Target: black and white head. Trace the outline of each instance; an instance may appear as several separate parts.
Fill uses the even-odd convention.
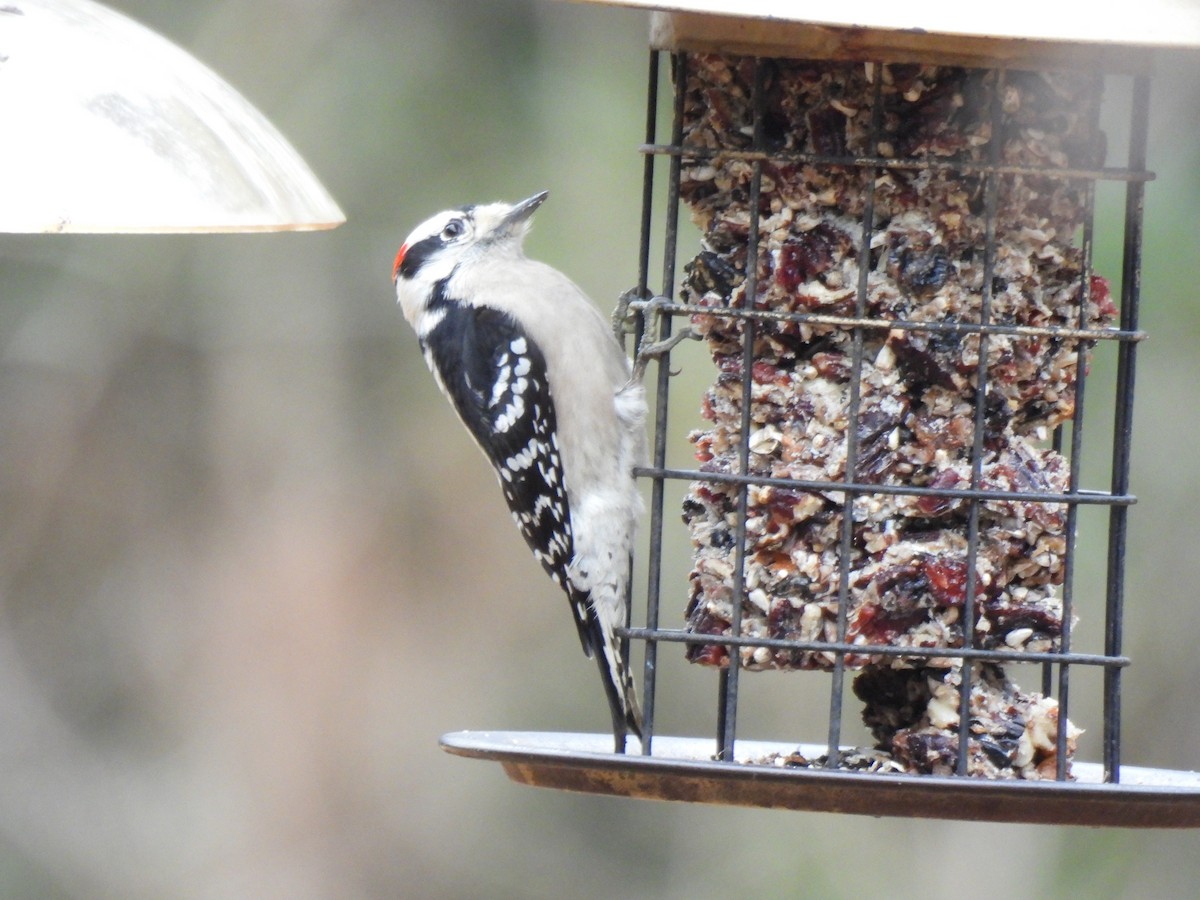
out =
[[[515,204],[496,203],[463,207],[438,213],[417,226],[405,240],[395,259],[393,274],[398,299],[407,320],[416,327],[418,319],[460,266],[523,256],[522,243],[528,230],[530,217],[549,195],[543,191]]]

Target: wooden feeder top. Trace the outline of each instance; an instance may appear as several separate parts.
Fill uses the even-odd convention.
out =
[[[966,3],[961,0],[902,3],[891,0],[859,0],[841,5],[804,0],[572,0],[602,5],[639,8],[651,11],[651,45],[658,49],[711,51],[793,57],[1062,68],[1069,67],[1122,70],[1146,68],[1156,52],[1200,48],[1200,0],[1143,0],[1137,3],[1083,3],[1078,0],[1009,0],[995,4]]]

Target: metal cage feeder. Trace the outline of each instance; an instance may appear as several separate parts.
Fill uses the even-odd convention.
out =
[[[650,483],[645,588],[625,636],[643,647],[643,746],[615,755],[607,735],[461,732],[442,738],[450,753],[499,760],[511,778],[527,784],[626,796],[865,814],[1121,826],[1200,826],[1200,774],[1123,765],[1121,741],[1125,553],[1138,326],[1150,68],[1161,47],[1200,47],[1200,16],[1173,6],[1139,14],[1136,28],[1108,12],[1035,29],[1038,16],[963,14],[934,32],[878,4],[856,12],[874,28],[751,6],[677,2],[652,17],[638,298],[645,328],[669,335],[677,318],[703,333],[716,370],[705,398],[681,397],[667,359],[646,386],[655,399],[652,463],[636,473]],[[739,688],[754,668],[816,669],[830,674],[828,730],[822,743],[795,745],[739,736]],[[713,730],[705,739],[655,733],[662,653],[682,652],[719,670]],[[667,486],[686,483],[693,565],[686,628],[672,627],[670,601],[684,592],[662,581]],[[1102,184],[1124,189],[1123,266],[1114,295],[1092,267],[1096,189]],[[1098,118],[1105,68],[1131,80],[1129,146],[1123,165],[1106,166]],[[1078,597],[1076,539],[1083,510],[1101,511],[1108,539],[1103,603]],[[1084,485],[1084,440],[1096,433],[1089,365],[1106,354],[1115,373],[1110,420],[1099,428],[1108,473],[1103,490]],[[1100,762],[1075,762],[1071,673],[1099,671]],[[700,466],[668,466],[668,410],[703,402],[707,423],[693,439]],[[843,714],[849,675],[878,745],[868,752],[845,744]],[[1103,650],[1082,653],[1071,642],[1076,619],[1103,624]],[[700,221],[702,239],[678,266],[682,206]],[[673,91],[670,135],[660,136],[660,81]],[[1022,690],[1002,667],[1040,672],[1040,692]],[[662,230],[661,291],[651,285],[656,223]],[[794,406],[805,390],[822,393],[827,410]],[[1071,83],[1052,98],[1048,84]]]

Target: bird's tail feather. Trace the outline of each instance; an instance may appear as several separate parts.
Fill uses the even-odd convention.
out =
[[[623,752],[627,734],[631,733],[641,739],[643,735],[643,723],[637,689],[619,640],[614,633],[606,632],[602,638],[602,645],[594,655],[596,659],[610,708],[616,752]]]

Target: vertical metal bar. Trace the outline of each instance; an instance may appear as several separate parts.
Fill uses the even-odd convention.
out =
[[[1118,362],[1112,462],[1112,492],[1124,494],[1128,491],[1136,362],[1136,342],[1122,341],[1118,349]],[[1121,329],[1137,329],[1140,296],[1143,230],[1144,181],[1129,181],[1126,190],[1125,231],[1122,279]],[[1114,656],[1121,654],[1123,639],[1124,580],[1127,524],[1127,506],[1117,505],[1110,508],[1105,633],[1105,655]],[[1120,700],[1121,668],[1106,665],[1104,679],[1104,709],[1103,760],[1105,782],[1116,783],[1120,781]],[[1132,170],[1145,170],[1150,96],[1149,75],[1135,76],[1132,104],[1132,119],[1128,166]]]
[[[1074,407],[1072,421],[1068,495],[1078,495],[1082,456],[1087,359],[1093,344],[1079,341],[1076,345],[1077,356]],[[1070,502],[1067,507],[1061,615],[1060,653],[1071,653],[1075,560],[1075,547],[1078,523],[1078,505]],[[1085,188],[1085,215],[1081,253],[1082,257],[1077,327],[1082,330],[1088,327],[1088,307],[1091,297],[1090,283],[1092,270],[1095,184],[1089,181]],[[1058,714],[1056,732],[1056,780],[1067,780],[1068,755],[1066,751],[1069,710],[1069,662],[1058,663]]]
[[[1054,683],[1054,665],[1048,661],[1041,664],[1041,692],[1044,697],[1053,697]],[[1052,432],[1051,448],[1055,454],[1062,455],[1064,446],[1064,427],[1060,423]],[[1091,219],[1090,214],[1088,221],[1090,226]],[[1075,484],[1074,477],[1071,484]]]
[[[720,701],[717,742],[718,757],[723,760],[733,760],[736,731],[741,650],[738,646],[730,645],[728,649],[728,666],[721,673],[719,683]],[[750,475],[750,454],[749,447],[753,384],[754,347],[758,324],[752,319],[746,319],[743,324],[741,417],[738,448],[739,460],[739,474]],[[753,310],[757,292],[759,205],[761,193],[762,160],[755,160],[752,165],[748,203],[750,215],[743,296],[743,305]],[[743,597],[745,592],[746,527],[749,487],[744,484],[738,487],[738,507],[735,534],[735,558],[730,635],[740,636]],[[756,58],[752,90],[753,128],[753,148],[758,151],[762,146],[765,65],[762,58]]]
[[[661,585],[664,478],[655,475],[651,491],[650,550],[647,591],[647,629],[652,633],[659,628]],[[662,296],[673,297],[681,157],[676,153],[670,158],[665,220],[665,245],[663,249]],[[655,423],[653,441],[653,466],[661,470],[665,465],[668,418],[669,366],[656,366]],[[652,753],[656,691],[657,642],[651,637],[646,641],[643,689],[643,755]],[[686,85],[686,54],[674,54],[674,113],[671,139],[675,147],[682,143],[684,93]],[[643,238],[642,258],[648,269],[650,224],[650,207],[653,201],[653,157],[648,156],[645,165],[643,195]],[[653,143],[656,124],[659,65],[657,52],[651,51],[647,128],[648,141]],[[669,334],[671,321],[669,317],[662,322],[662,335]],[[644,277],[639,273],[639,288],[648,283],[648,272]]]
[[[719,690],[717,757],[727,762],[733,759],[739,694],[741,648],[730,644],[727,648],[728,666],[720,671]],[[737,637],[741,631],[742,605],[745,594],[745,570],[749,487],[743,483],[739,486],[735,535],[735,565],[731,609],[730,634]],[[742,364],[742,405],[739,441],[739,474],[749,474],[749,432],[751,425],[754,349],[757,324],[752,318],[744,321]],[[756,279],[749,274],[749,266],[757,267],[757,216],[751,215],[750,244],[747,262],[748,272],[745,284],[747,303],[752,305]],[[757,199],[761,185],[761,167],[756,164],[751,183],[751,197]]]
[[[860,408],[864,337],[862,327],[856,326],[853,330],[851,344],[850,394],[848,402],[844,480],[848,483],[856,482],[858,449],[857,433]],[[858,270],[855,313],[857,319],[866,317],[874,216],[876,168],[872,167],[861,171],[865,182],[864,206],[858,252]],[[848,490],[843,493],[843,515],[840,535],[837,634],[838,643],[845,643],[850,603],[850,576],[853,546],[855,496]],[[840,758],[841,727],[845,674],[845,653],[836,650],[831,682],[827,761],[829,767],[838,766]],[[876,64],[873,96],[869,154],[876,155],[883,122],[882,95],[882,66]]]
[[[668,179],[668,189],[663,254],[663,266],[661,296],[668,298],[674,297],[682,156],[678,153],[671,156]],[[671,141],[673,146],[680,147],[683,141],[683,124],[687,77],[687,52],[678,52],[673,55],[674,105]],[[659,399],[664,414],[662,424],[665,430],[665,415],[670,366],[660,365],[657,372],[658,378]],[[665,317],[662,323],[660,335],[664,338],[669,337],[672,326],[671,317]]]
[[[1055,681],[1054,674],[1054,664],[1050,662],[1042,662],[1042,697],[1049,697],[1054,696]],[[1055,427],[1050,439],[1050,449],[1055,451],[1058,455],[1062,456],[1063,442],[1063,428],[1061,424]],[[1091,214],[1087,215],[1088,228],[1091,226]],[[1068,553],[1073,551],[1068,543],[1067,547]],[[1075,484],[1075,479],[1073,475],[1070,484]],[[1066,576],[1062,579],[1066,582]]]
[[[652,155],[646,154],[643,165],[643,185],[636,289],[638,298],[645,299],[648,295],[649,260],[652,219],[653,186],[655,161]],[[654,684],[657,644],[652,639],[645,642],[643,674],[643,738],[646,744],[650,743],[653,730]],[[662,506],[661,502],[652,505],[652,518],[657,511],[659,527],[651,530],[649,559],[650,583],[648,587],[648,597],[653,593],[656,619],[661,580],[662,542],[661,538]],[[658,68],[658,52],[650,50],[645,141],[652,144],[656,135]],[[632,621],[633,592],[632,588],[634,555],[630,553],[630,571],[625,600],[625,622]],[[635,333],[634,350],[640,345],[645,329],[644,319],[639,316]],[[621,652],[625,660],[633,660],[630,651],[630,640],[627,636],[621,639]],[[644,746],[643,751],[648,754],[650,750]]]
[[[988,378],[988,351],[996,241],[1000,176],[994,170],[985,173],[985,239],[979,323],[982,329],[978,338],[978,350],[970,488],[979,491],[982,473]],[[970,648],[974,646],[975,606],[979,544],[979,524],[980,500],[973,498],[969,500],[967,568],[962,616],[963,648]],[[970,727],[970,699],[972,684],[972,663],[964,658],[960,663],[959,748],[956,769],[957,775],[966,775],[968,770]],[[1006,70],[997,68],[994,72],[994,82],[991,113],[991,137],[989,145],[989,161],[992,166],[999,165],[1002,140],[1002,99]]]
[[[654,154],[645,154],[643,164],[643,180],[637,288],[639,298],[646,299],[648,292],[651,239],[655,158]],[[657,132],[659,69],[659,50],[650,50],[649,57],[647,88],[647,102],[645,128],[645,143],[655,144]]]

